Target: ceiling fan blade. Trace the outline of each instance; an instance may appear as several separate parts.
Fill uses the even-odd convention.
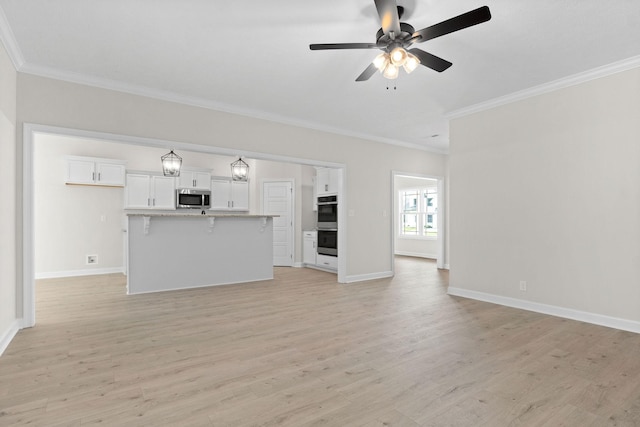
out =
[[[345,49],[365,49],[378,48],[377,44],[369,43],[335,43],[333,44],[309,44],[310,50],[324,50]]]
[[[371,76],[373,76],[378,69],[376,67],[372,62],[356,79],[357,83],[359,81],[364,81],[368,80]]]
[[[411,53],[417,57],[420,61],[421,65],[425,66],[439,72],[443,71],[450,67],[452,63],[429,53],[417,48],[407,50]]]
[[[485,22],[491,19],[491,14],[487,5],[457,16],[434,25],[415,32],[412,37],[420,36],[422,37],[415,42],[423,42],[432,39],[469,27]]]
[[[397,4],[395,0],[374,0],[380,19],[382,29],[384,34],[387,35],[392,32],[399,36],[401,32]]]

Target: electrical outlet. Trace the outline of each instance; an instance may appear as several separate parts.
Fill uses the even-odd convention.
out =
[[[97,264],[98,262],[98,256],[96,255],[87,255],[86,258],[86,263],[87,265],[92,264]]]
[[[525,281],[520,281],[519,285],[520,291],[526,292],[527,288],[527,282]]]

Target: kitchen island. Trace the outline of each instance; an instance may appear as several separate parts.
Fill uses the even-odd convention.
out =
[[[221,214],[199,214],[191,213],[128,213],[127,284],[127,294],[135,294],[273,279],[273,215]]]

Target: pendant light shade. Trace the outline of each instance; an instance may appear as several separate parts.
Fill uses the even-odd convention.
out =
[[[182,162],[182,158],[176,154],[171,150],[170,152],[162,156],[161,157],[162,164],[164,176],[176,177],[180,176],[180,171]]]
[[[248,177],[249,165],[245,162],[244,162],[241,157],[236,161],[231,164],[231,173],[233,181],[247,181]]]

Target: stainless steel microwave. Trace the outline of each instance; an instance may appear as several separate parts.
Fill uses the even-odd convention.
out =
[[[176,209],[210,209],[211,192],[208,190],[180,189],[176,189]]]

